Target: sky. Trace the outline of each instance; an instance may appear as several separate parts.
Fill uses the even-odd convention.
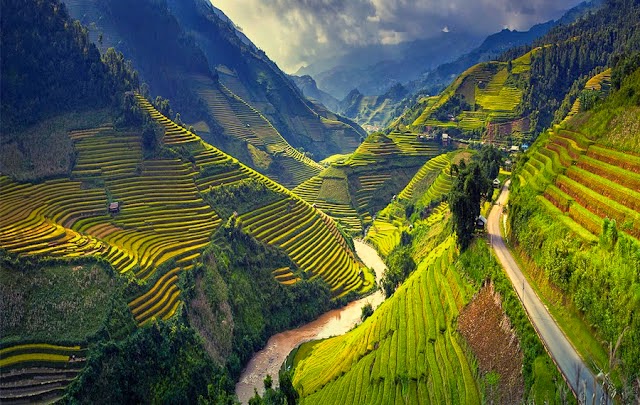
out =
[[[234,21],[250,39],[284,70],[290,73],[319,59],[339,55],[364,45],[381,44],[395,44],[400,42],[433,37],[440,32],[469,32],[486,36],[504,28],[524,30],[537,23],[559,18],[565,11],[577,4],[582,0],[261,0],[211,0],[213,4]]]

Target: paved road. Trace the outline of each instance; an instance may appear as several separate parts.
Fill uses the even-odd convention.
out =
[[[594,375],[588,368],[555,322],[546,308],[531,288],[505,244],[500,232],[501,211],[508,199],[508,181],[503,187],[498,202],[501,205],[493,208],[488,219],[488,232],[492,246],[502,266],[505,270],[538,333],[541,337],[544,344],[572,389],[577,395],[580,403],[593,404],[600,404],[607,403],[604,399],[601,386],[596,384]]]

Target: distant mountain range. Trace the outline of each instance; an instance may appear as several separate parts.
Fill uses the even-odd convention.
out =
[[[317,82],[319,88],[338,99],[342,99],[352,90],[356,88],[365,95],[374,95],[381,94],[396,83],[405,83],[415,79],[427,69],[432,69],[472,49],[479,44],[482,38],[468,34],[448,32],[443,32],[433,38],[417,40],[393,45],[373,45],[360,48],[340,57],[318,62],[310,66],[301,68],[296,72],[296,76],[311,75]]]
[[[295,82],[306,96],[318,100],[338,112],[369,128],[383,127],[393,118],[400,115],[405,109],[415,104],[420,96],[436,94],[468,68],[478,63],[498,58],[504,52],[512,48],[529,44],[541,37],[558,25],[570,23],[602,4],[602,0],[584,1],[566,12],[560,19],[534,25],[528,31],[521,31],[505,29],[489,36],[478,46],[468,50],[464,41],[462,46],[451,46],[444,51],[440,48],[458,37],[452,33],[444,33],[433,41],[416,41],[389,49],[380,51],[379,58],[394,57],[396,61],[384,60],[368,65],[369,60],[366,52],[374,48],[360,50],[333,62],[339,65],[320,72],[316,65],[301,69],[297,73],[309,73],[301,78],[293,76]],[[398,91],[389,91],[392,87],[397,88],[399,82],[405,90],[404,96],[398,100]],[[348,64],[358,57],[362,58],[360,66]],[[345,94],[339,102],[334,96],[342,93]],[[424,59],[429,55],[433,56],[426,64]],[[401,65],[403,69],[397,70],[392,69]],[[418,49],[420,55],[414,56]],[[345,88],[339,88],[343,82]],[[345,91],[350,83],[350,89]]]

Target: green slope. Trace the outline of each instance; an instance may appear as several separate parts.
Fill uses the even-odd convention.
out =
[[[624,78],[620,89],[588,111],[577,111],[561,125],[550,130],[540,138],[519,162],[514,173],[514,191],[512,199],[511,233],[533,265],[532,272],[540,272],[545,275],[536,279],[538,287],[581,354],[592,361],[597,369],[614,373],[613,383],[620,389],[630,389],[626,384],[640,372],[636,342],[640,328],[631,313],[637,308],[640,284],[637,269],[637,258],[640,253],[640,157],[637,153],[638,135],[625,129],[639,125],[640,108],[634,95],[640,88],[640,70]],[[621,343],[614,358],[607,356],[607,347],[602,342]],[[559,299],[569,304],[556,305]],[[531,243],[534,239],[537,248],[533,249]],[[591,86],[586,92],[595,91]]]

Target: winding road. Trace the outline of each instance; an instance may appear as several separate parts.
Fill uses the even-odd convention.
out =
[[[549,353],[567,382],[578,398],[579,403],[590,404],[599,404],[612,403],[605,397],[601,385],[597,383],[595,376],[587,366],[554,320],[545,306],[525,278],[504,242],[500,230],[500,221],[502,217],[502,208],[507,202],[509,194],[508,187],[510,182],[506,182],[502,189],[497,205],[491,212],[488,219],[488,237],[498,259],[508,276],[533,325]]]

